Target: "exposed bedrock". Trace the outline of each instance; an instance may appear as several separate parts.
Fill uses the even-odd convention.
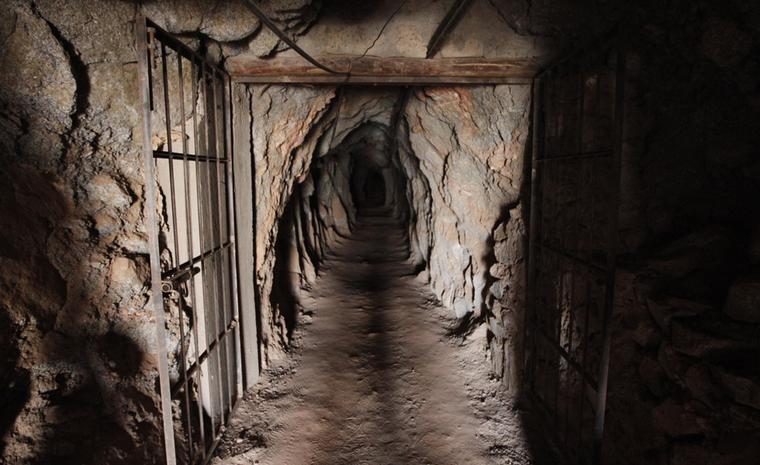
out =
[[[507,350],[507,365],[516,368],[513,344],[523,284],[524,229],[521,200],[525,147],[528,131],[528,88],[521,86],[489,86],[469,88],[431,88],[414,92],[405,109],[398,135],[392,137],[390,125],[402,91],[391,89],[347,89],[336,95],[333,90],[251,86],[253,141],[257,177],[273,172],[286,173],[278,182],[257,187],[258,231],[271,232],[260,235],[257,245],[258,271],[268,358],[279,358],[287,346],[294,305],[272,296],[274,280],[287,276],[281,272],[272,273],[278,259],[287,261],[288,276],[300,285],[308,285],[319,268],[319,261],[332,242],[351,233],[362,198],[361,189],[373,176],[382,179],[382,203],[407,223],[411,257],[419,271],[425,272],[436,295],[460,318],[472,316],[488,320],[496,372],[501,375]],[[278,234],[288,235],[279,244],[290,244],[292,260],[276,257]],[[277,223],[285,210],[291,219]],[[286,120],[303,122],[296,125],[281,125]]]

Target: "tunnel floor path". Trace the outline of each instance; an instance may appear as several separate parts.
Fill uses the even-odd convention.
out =
[[[261,386],[247,395],[228,429],[213,463],[230,465],[249,464],[292,465],[441,465],[534,464],[520,415],[500,392],[497,381],[489,379],[483,346],[486,335],[471,334],[471,342],[449,335],[448,329],[454,325],[407,260],[409,254],[402,227],[381,211],[363,214],[353,236],[337,245],[326,259],[314,288],[303,301],[305,312],[297,338],[296,354],[291,363],[269,369]]]

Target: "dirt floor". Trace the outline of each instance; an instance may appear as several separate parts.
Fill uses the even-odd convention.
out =
[[[261,385],[247,393],[227,431],[212,463],[216,465],[266,464],[275,465],[397,465],[405,464],[460,465],[557,463],[541,439],[540,429],[527,420],[531,416],[504,397],[497,381],[490,378],[485,357],[483,328],[476,329],[468,338],[452,335],[451,328],[456,326],[406,260],[408,251],[401,226],[378,214],[362,217],[354,236],[339,243],[325,261],[317,282],[303,303],[304,309],[294,341],[294,355],[286,364],[265,371]]]

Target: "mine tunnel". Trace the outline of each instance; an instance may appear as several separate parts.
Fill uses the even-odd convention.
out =
[[[12,0],[0,12],[0,464],[365,465],[756,465],[760,460],[760,7],[754,1],[694,2],[467,0],[266,0],[80,1]]]

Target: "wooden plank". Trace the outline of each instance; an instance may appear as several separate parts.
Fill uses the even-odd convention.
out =
[[[312,65],[300,57],[280,57],[272,59],[261,59],[241,56],[228,59],[226,67],[236,82],[330,85],[350,84],[355,85],[436,85],[459,84],[528,84],[540,68],[534,60],[472,57],[473,58],[442,58],[438,59],[410,58],[350,57],[317,57],[318,61],[332,68],[349,75],[337,75],[326,72]]]

